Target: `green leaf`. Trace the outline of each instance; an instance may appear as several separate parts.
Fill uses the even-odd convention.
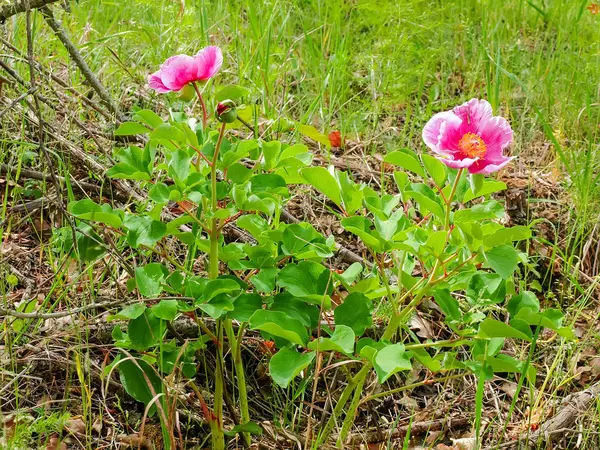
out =
[[[298,132],[311,139],[329,148],[330,148],[331,144],[329,138],[327,136],[320,132],[313,126],[303,124],[299,124],[296,128]]]
[[[323,302],[326,309],[329,309],[331,301],[329,297],[333,289],[330,271],[320,264],[309,261],[302,261],[298,264],[287,264],[279,273],[277,279],[277,285],[282,288],[286,288],[293,296],[303,298],[319,305]]]
[[[400,149],[402,150],[392,152],[387,154],[384,158],[384,162],[398,166],[417,174],[426,179],[426,175],[424,170],[416,156],[411,150],[407,149]]]
[[[276,383],[283,388],[286,388],[294,378],[302,372],[305,368],[309,366],[315,357],[315,352],[303,353],[299,353],[288,348],[284,348],[272,357],[269,364],[269,368],[271,376]]]
[[[150,140],[165,140],[168,142],[175,142],[181,144],[187,143],[187,138],[185,134],[182,130],[178,128],[174,125],[169,123],[162,123],[154,129],[150,136]]]
[[[184,182],[188,177],[190,173],[190,165],[192,158],[186,151],[182,150],[177,150],[171,154],[171,158],[169,162],[169,175],[174,178],[182,182]]]
[[[530,342],[532,337],[503,322],[491,318],[487,318],[479,325],[479,333],[482,337],[493,338],[514,338],[523,339]]]
[[[351,327],[343,325],[336,325],[334,332],[330,338],[322,337],[309,343],[308,348],[313,350],[326,351],[334,351],[350,355],[354,352],[355,334]]]
[[[119,360],[116,366],[119,372],[119,378],[123,387],[128,394],[136,400],[147,405],[153,400],[156,394],[162,393],[164,389],[161,379],[153,368],[145,361],[137,357],[135,362],[130,359]],[[149,408],[149,416],[153,416],[156,412],[156,403]],[[152,386],[154,393],[150,387]]]
[[[263,152],[264,160],[264,170],[269,170],[273,169],[276,165],[280,155],[281,151],[281,142],[277,141],[263,142],[261,146]]]
[[[299,259],[314,258],[315,254],[321,257],[328,257],[333,256],[333,253],[327,245],[325,238],[319,233],[314,228],[310,223],[298,223],[289,225],[284,229],[282,242],[283,246],[283,250],[285,254],[292,255]]]
[[[247,422],[247,423],[236,425],[229,431],[226,431],[223,433],[227,436],[234,436],[241,433],[248,433],[256,435],[262,435],[263,430],[259,425],[253,422]]]
[[[212,280],[207,283],[203,295],[199,298],[203,302],[207,302],[219,295],[224,294],[237,294],[241,289],[240,285],[234,280],[230,278],[217,278],[219,279]]]
[[[176,317],[178,310],[178,305],[177,300],[172,299],[170,300],[162,300],[156,305],[152,306],[151,311],[157,318],[170,321]]]
[[[445,213],[441,205],[436,201],[430,198],[422,192],[418,192],[413,190],[410,190],[405,193],[414,199],[418,203],[421,210],[421,215],[427,215],[428,212],[430,212],[440,219],[443,220],[445,217]]]
[[[308,339],[308,334],[306,329],[303,324],[299,321],[290,317],[284,312],[265,310],[258,310],[249,318],[249,324],[252,329],[264,331],[270,334],[287,340],[298,345],[305,346]]]
[[[477,221],[481,221],[487,219],[500,219],[504,214],[504,208],[501,204],[494,200],[491,200],[483,203],[475,205],[467,209],[456,211],[454,214],[454,223],[461,223]]]
[[[249,280],[255,287],[256,291],[264,293],[268,293],[272,292],[275,288],[275,281],[278,269],[274,267],[272,268],[264,268],[260,270],[257,274],[252,276]]]
[[[135,319],[139,317],[143,314],[146,309],[145,303],[136,303],[123,308],[121,311],[114,315],[109,316],[106,321],[121,320],[130,320]]]
[[[334,316],[336,327],[343,325],[350,327],[357,336],[361,336],[372,324],[372,302],[368,297],[358,291],[350,294],[345,298],[343,303],[334,309]]]
[[[485,255],[486,260],[492,269],[503,278],[506,279],[510,278],[518,266],[519,260],[518,253],[513,246],[505,244],[494,248],[486,252]]]
[[[164,283],[166,276],[168,276],[168,270],[162,264],[156,263],[151,263],[136,269],[135,274],[136,284],[141,295],[147,297],[157,297],[163,290],[162,284]]]
[[[137,248],[142,245],[150,247],[152,246],[162,239],[167,233],[167,226],[165,223],[158,221],[146,216],[128,215],[123,225],[128,229],[127,237],[127,241],[130,246],[134,248]]]
[[[236,85],[227,85],[219,90],[214,96],[216,101],[221,102],[225,100],[237,100],[243,97],[246,97],[250,95],[250,91],[243,87]]]
[[[532,292],[528,291],[524,291],[518,295],[513,296],[509,301],[507,305],[507,309],[511,317],[515,317],[521,309],[525,308],[529,308],[535,312],[539,312],[540,308],[539,300],[536,295]]]
[[[140,148],[133,146],[131,146],[126,148],[120,149],[115,153],[115,157],[119,162],[112,167],[107,171],[107,175],[112,178],[116,178],[138,180],[149,180],[151,177],[151,170],[150,165],[152,161],[149,150]]]
[[[81,200],[69,203],[68,208],[69,212],[74,216],[80,219],[103,223],[118,229],[122,223],[123,215],[122,211],[114,210],[110,205],[106,204],[100,205],[88,199]]]
[[[394,374],[400,371],[407,370],[411,370],[412,366],[410,360],[406,354],[404,345],[399,343],[389,345],[379,350],[376,354],[373,362],[377,373],[379,382],[382,383],[388,379]]]
[[[485,248],[492,248],[497,246],[515,241],[526,240],[532,237],[532,232],[530,228],[525,226],[515,226],[508,228],[502,228],[485,237],[484,242]]]
[[[198,304],[198,308],[199,308],[214,319],[220,319],[225,314],[234,310],[233,298],[224,294],[222,294],[214,298],[208,302]]]
[[[455,321],[460,320],[461,314],[458,301],[451,294],[449,290],[445,289],[438,289],[433,293],[435,301],[444,313],[451,321]]]
[[[470,191],[473,195],[477,195],[479,191],[481,191],[482,190],[485,178],[485,175],[481,174],[470,174],[470,179],[469,177],[470,185]]]
[[[506,183],[499,181],[486,179],[481,187],[478,191],[474,193],[471,189],[467,191],[462,199],[463,203],[467,203],[475,198],[488,195],[496,192],[501,191],[506,189]]]
[[[149,133],[151,130],[147,128],[143,125],[139,123],[135,122],[126,122],[122,123],[114,133],[115,136],[128,136]]]
[[[162,204],[167,203],[170,199],[170,195],[171,191],[167,185],[161,182],[158,182],[149,190],[148,195],[150,199],[157,203]]]
[[[341,208],[342,204],[341,189],[335,177],[325,168],[320,166],[318,167],[312,167],[306,168],[301,171],[302,176],[306,179],[307,183],[311,185]]]
[[[421,157],[424,165],[428,172],[431,176],[438,187],[443,187],[445,183],[447,177],[446,166],[440,161],[436,158],[430,155],[422,154]]]
[[[383,248],[383,240],[377,230],[373,229],[373,223],[366,217],[358,215],[344,218],[340,222],[344,229],[356,235],[362,240],[364,244],[377,252],[381,251]]]
[[[236,298],[233,304],[234,308],[233,311],[229,312],[228,317],[239,322],[248,322],[252,315],[257,311],[262,309],[262,297],[257,294],[243,294]]]
[[[154,111],[146,109],[144,110],[140,110],[135,113],[133,117],[134,120],[141,122],[153,128],[155,128],[160,125],[164,122],[161,117],[157,115]]]
[[[128,335],[132,345],[136,350],[143,351],[159,343],[162,338],[164,327],[161,320],[148,310],[147,308],[144,313],[144,314],[130,321],[128,327]]]

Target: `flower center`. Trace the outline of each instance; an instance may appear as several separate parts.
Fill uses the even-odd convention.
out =
[[[466,156],[470,158],[481,158],[485,156],[487,148],[485,143],[481,137],[476,134],[468,132],[460,140],[458,144],[459,150]]]

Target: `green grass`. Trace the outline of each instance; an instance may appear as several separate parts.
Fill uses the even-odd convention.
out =
[[[56,12],[89,65],[124,108],[154,105],[158,98],[145,87],[146,76],[173,53],[194,53],[210,43],[224,47],[225,63],[218,84],[236,83],[249,88],[262,116],[269,119],[281,114],[313,125],[325,132],[340,129],[350,140],[361,141],[364,153],[381,153],[403,147],[424,148],[420,138],[422,127],[431,115],[474,97],[486,97],[498,112],[508,117],[516,134],[511,152],[520,156],[515,163],[516,171],[536,170],[542,178],[553,174],[570,192],[574,208],[573,221],[561,224],[556,234],[564,239],[555,246],[565,274],[579,269],[584,243],[594,239],[590,226],[597,222],[600,209],[600,17],[589,14],[586,0],[406,0],[402,2],[373,0],[189,0],[184,8],[175,0],[139,0],[132,2],[85,0],[73,4],[71,14]],[[81,92],[88,92],[81,74],[71,65],[66,71],[67,53],[38,14],[34,23],[36,57]],[[546,374],[547,386],[540,396],[556,394],[573,373],[568,362],[577,349],[561,346]],[[576,318],[593,299],[594,291],[574,277],[562,287],[563,305]],[[273,402],[281,412],[280,422],[293,429],[299,426],[291,397],[303,398],[305,385],[285,397],[277,392]],[[7,21],[7,39],[26,53],[23,15]],[[21,150],[0,139],[0,161],[15,164],[23,149],[32,150],[24,137]],[[57,273],[62,274],[62,258],[47,251],[46,257]],[[52,288],[60,291],[69,283],[60,275]],[[27,65],[15,60],[16,67],[27,78]],[[94,292],[98,287],[90,280],[87,290]],[[4,196],[2,219],[5,215],[8,196]],[[59,170],[69,172],[68,162]],[[598,335],[586,336],[597,341]]]
[[[144,90],[145,77],[171,54],[191,53],[208,44],[217,44],[225,49],[224,75],[218,82],[235,82],[251,88],[264,116],[272,117],[280,113],[314,124],[324,131],[340,129],[350,138],[362,140],[370,153],[391,147],[420,146],[421,127],[432,114],[475,96],[488,98],[496,109],[509,117],[516,134],[512,152],[523,155],[517,166],[547,166],[558,157],[570,178],[568,182],[578,206],[597,205],[600,192],[598,143],[600,116],[597,75],[600,71],[600,20],[586,9],[587,0],[551,1],[419,1],[400,2],[371,0],[350,1],[334,0],[196,1],[181,9],[181,3],[170,0],[138,1],[133,8],[129,3],[100,0],[83,0],[61,18],[91,66],[118,99],[136,98],[136,90]],[[55,39],[37,46],[42,59],[64,61],[67,53]],[[18,18],[10,27],[16,44],[24,49],[23,20]],[[36,29],[38,36],[49,34],[46,25],[38,18]],[[74,85],[83,81],[78,71],[68,71]]]

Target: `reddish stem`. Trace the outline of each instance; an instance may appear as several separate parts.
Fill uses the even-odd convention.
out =
[[[206,128],[208,117],[206,106],[199,88],[197,84],[194,81],[192,84],[197,94],[203,113],[203,131],[207,129]]]

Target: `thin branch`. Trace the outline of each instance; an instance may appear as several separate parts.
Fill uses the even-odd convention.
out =
[[[45,7],[47,5],[56,2],[60,0],[28,0],[30,1],[24,0],[18,1],[18,0],[1,7],[0,8],[0,23],[4,22],[7,19],[17,14],[25,12],[28,8],[28,2],[29,4],[29,8],[34,9]]]
[[[122,121],[122,115],[119,108],[103,85],[89,67],[78,50],[73,43],[59,22],[55,18],[53,12],[47,7],[41,7],[41,11],[46,21],[67,50],[75,63],[79,68],[90,85],[96,92],[105,105],[113,112],[118,119]]]

